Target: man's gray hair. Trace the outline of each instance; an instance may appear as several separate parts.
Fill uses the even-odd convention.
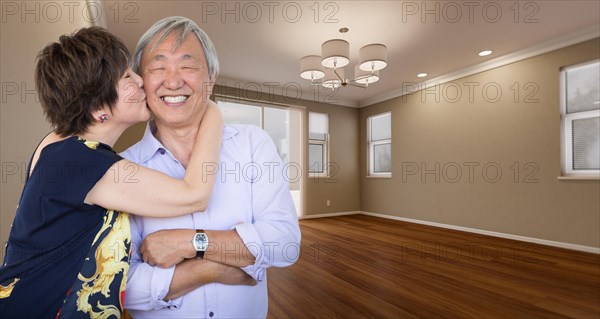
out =
[[[162,19],[158,21],[148,29],[140,39],[135,50],[132,61],[132,68],[136,73],[140,74],[140,66],[143,53],[146,47],[154,38],[158,36],[157,40],[153,44],[152,50],[164,42],[171,33],[175,32],[178,36],[174,49],[178,48],[183,42],[186,36],[191,32],[195,33],[202,46],[207,63],[210,79],[214,81],[219,73],[219,63],[215,48],[212,42],[206,33],[193,21],[185,17],[177,16],[173,16]]]

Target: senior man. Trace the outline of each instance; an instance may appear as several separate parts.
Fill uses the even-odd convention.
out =
[[[208,210],[191,215],[166,219],[131,217],[132,244],[134,252],[126,291],[125,306],[134,318],[266,318],[268,301],[266,269],[273,266],[284,267],[293,264],[299,256],[300,232],[292,200],[283,173],[283,166],[271,138],[260,128],[243,125],[224,125],[220,163],[207,163],[206,170],[218,174]],[[217,56],[211,40],[193,21],[183,17],[169,17],[156,22],[141,38],[133,55],[134,70],[142,76],[149,106],[156,118],[148,124],[143,139],[123,153],[125,158],[176,177],[182,177],[191,155],[195,137],[207,106],[212,89],[219,71]]]

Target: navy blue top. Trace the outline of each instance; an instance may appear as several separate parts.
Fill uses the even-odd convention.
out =
[[[83,140],[78,137],[71,137],[64,140],[47,145],[42,151],[30,177],[26,180],[8,241],[3,265],[0,269],[0,313],[3,318],[86,318],[103,313],[97,306],[111,304],[110,311],[117,310],[120,317],[124,283],[127,277],[130,235],[127,214],[108,210],[99,206],[85,204],[84,200],[87,194],[114,163],[122,159],[108,145]],[[102,287],[111,291],[108,297],[101,293]]]

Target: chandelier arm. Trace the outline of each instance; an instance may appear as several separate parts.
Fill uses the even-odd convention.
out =
[[[338,75],[337,68],[334,68],[333,70],[335,74],[341,82],[341,84],[342,84],[346,83],[347,85],[347,80],[343,79],[339,74]]]

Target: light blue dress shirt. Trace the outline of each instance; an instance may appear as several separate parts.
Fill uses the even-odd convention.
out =
[[[218,169],[215,185],[207,211],[174,218],[150,218],[131,215],[132,255],[126,292],[125,306],[135,318],[266,318],[268,303],[266,268],[271,267],[283,267],[291,265],[298,259],[300,252],[300,232],[293,202],[288,187],[288,174],[269,135],[258,127],[247,125],[224,125],[220,163],[209,164],[208,170]],[[235,228],[243,241],[256,258],[255,264],[242,269],[258,281],[256,286],[236,286],[213,283],[202,286],[181,297],[167,301],[162,300],[167,294],[174,272],[175,266],[165,269],[151,266],[142,261],[138,249],[145,237],[159,229],[195,229],[226,230]],[[143,139],[120,155],[126,159],[163,172],[175,178],[183,178],[186,169],[175,158],[152,134],[155,129],[152,121],[147,127]]]

